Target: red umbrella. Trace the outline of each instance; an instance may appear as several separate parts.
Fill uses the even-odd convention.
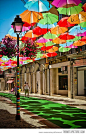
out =
[[[28,37],[23,36],[21,39],[22,42],[26,41],[27,39],[28,41]],[[32,38],[31,38],[34,42],[36,39],[36,37]]]
[[[48,53],[47,56],[49,57],[53,57],[57,55],[57,53],[55,52],[51,53]]]
[[[68,34],[68,33],[65,33],[61,34],[58,38],[65,40],[67,40],[75,38],[75,36],[71,35]]]
[[[86,2],[82,7],[82,8],[86,13]]]
[[[42,49],[40,50],[45,51],[50,49],[54,46],[46,46],[48,47],[44,46],[40,48]]]
[[[85,36],[81,38],[80,41],[86,41],[86,36]]]
[[[57,24],[61,27],[70,27],[75,25],[76,24],[71,24],[67,21],[69,17],[65,17],[61,19]]]
[[[38,26],[33,29],[33,34],[39,35],[43,35],[47,33],[47,32],[52,30],[45,28],[41,28]]]

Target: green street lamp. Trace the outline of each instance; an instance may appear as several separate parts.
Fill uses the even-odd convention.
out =
[[[14,33],[18,34],[17,35],[17,44],[18,48],[17,57],[17,92],[16,105],[16,110],[17,108],[16,113],[16,120],[20,120],[20,99],[19,86],[19,35],[22,31],[22,28],[24,23],[20,17],[18,16],[20,15],[16,15],[16,19],[15,17],[14,22],[13,21],[11,25],[13,25]]]

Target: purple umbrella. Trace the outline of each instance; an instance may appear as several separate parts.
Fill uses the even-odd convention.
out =
[[[58,8],[61,7],[65,6],[67,4],[73,4],[77,5],[83,1],[79,0],[54,0],[51,4]]]

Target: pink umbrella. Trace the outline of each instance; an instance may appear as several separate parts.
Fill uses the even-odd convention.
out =
[[[36,41],[39,43],[45,43],[51,41],[53,39],[46,39],[42,37]]]
[[[58,8],[61,7],[65,6],[67,4],[73,4],[77,5],[83,1],[79,0],[57,0],[59,1],[55,0],[51,3],[51,4]]]
[[[73,45],[72,43],[70,46],[66,46],[65,48],[78,48],[78,47]]]
[[[86,31],[83,33],[79,33],[75,36],[86,36]]]

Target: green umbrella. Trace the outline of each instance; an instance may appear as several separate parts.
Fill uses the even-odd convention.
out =
[[[43,37],[46,39],[53,39],[57,37],[57,35],[53,34],[52,34],[50,32],[46,33]]]
[[[70,7],[68,8],[64,8],[62,7],[57,9],[60,15],[61,14],[70,15],[75,14],[79,14],[83,9],[82,8],[82,4],[81,3],[77,6]]]
[[[83,28],[84,27],[86,27],[86,22],[81,22],[83,23],[77,24],[79,25]]]
[[[54,14],[50,13],[44,13],[42,14],[44,19],[41,19],[39,22],[39,23],[44,25],[47,24],[52,24],[56,22],[58,22],[58,16]]]
[[[72,49],[70,48],[69,48],[59,47],[59,52],[66,52],[70,50]]]
[[[11,58],[11,60],[16,61],[17,61],[17,56],[16,58],[15,56]]]
[[[44,55],[40,52],[39,52],[36,54],[36,58],[40,58]]]
[[[76,35],[74,39],[67,40],[67,42],[69,42],[76,41],[81,39],[81,37],[77,36]]]
[[[51,41],[48,42],[46,42],[45,46],[48,47],[46,46],[51,46],[56,44]]]

